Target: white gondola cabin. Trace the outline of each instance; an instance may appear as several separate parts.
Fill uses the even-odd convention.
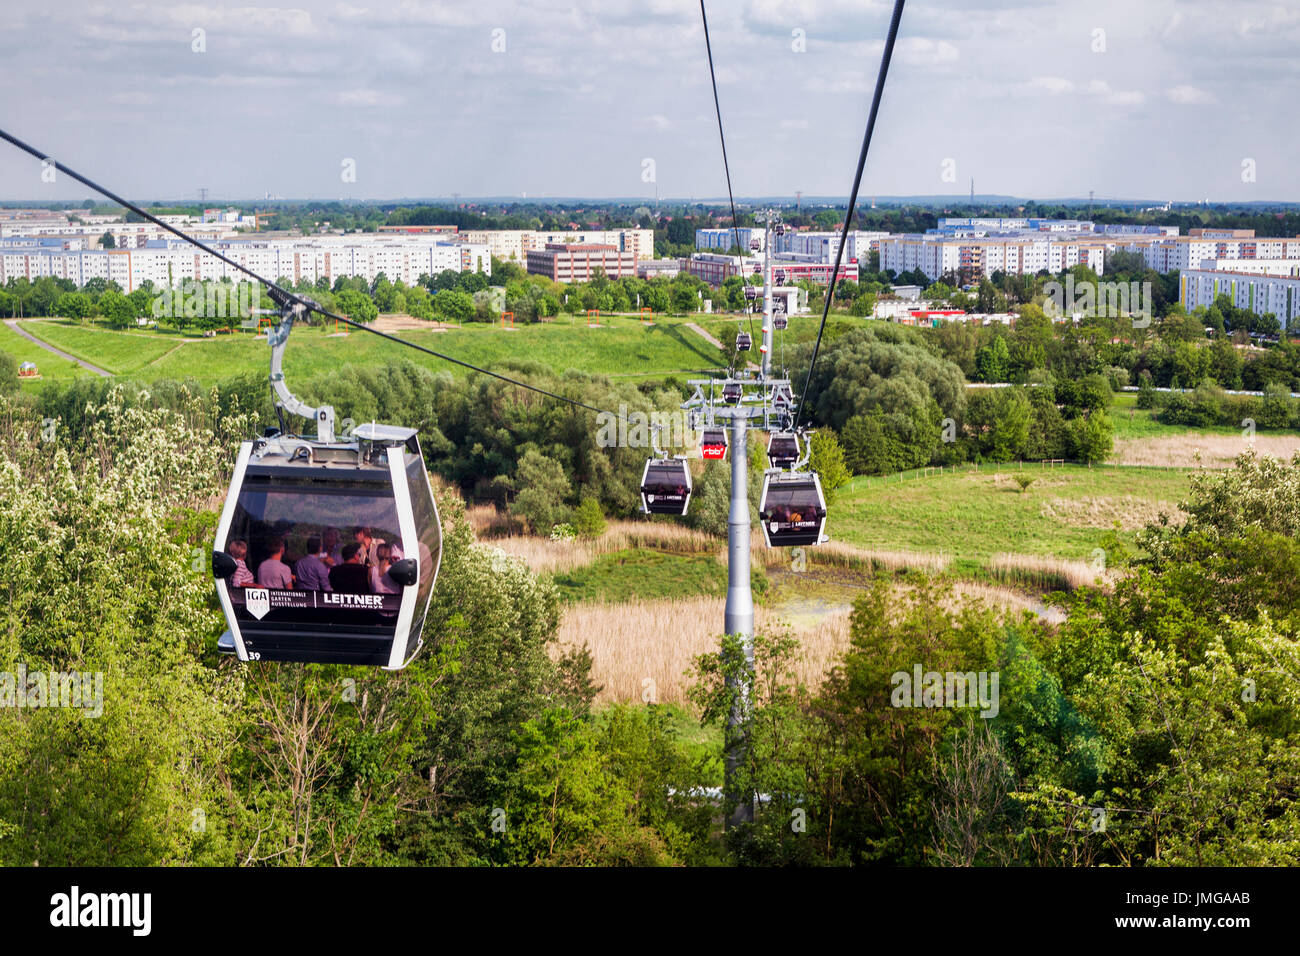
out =
[[[826,505],[818,475],[814,473],[767,472],[765,478],[760,501],[759,517],[765,540],[769,547],[807,546],[821,544],[825,539],[824,532]]]
[[[242,444],[216,537],[213,566],[218,596],[230,628],[218,647],[242,660],[291,661],[404,667],[421,647],[423,625],[440,563],[442,529],[414,429],[365,424],[354,431],[350,440],[326,443],[273,436]]]
[[[647,460],[640,488],[644,514],[686,515],[692,492],[692,481],[689,468],[685,458],[654,458]]]

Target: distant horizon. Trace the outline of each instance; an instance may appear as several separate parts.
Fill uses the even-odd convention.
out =
[[[224,204],[338,204],[364,206],[406,204],[453,208],[478,204],[510,205],[579,204],[645,206],[654,211],[655,200],[632,196],[610,196],[542,195],[526,197],[487,194],[480,196],[403,196],[371,198],[309,196],[301,197],[209,197],[204,200],[176,197],[127,198],[139,205],[149,204],[214,208]],[[1035,204],[1042,205],[1093,206],[1098,208],[1138,206],[1153,207],[1168,204],[1173,208],[1249,207],[1300,207],[1300,200],[1269,199],[1247,200],[1202,200],[1104,197],[1028,197],[976,194],[973,204],[1006,206]],[[928,195],[882,195],[858,201],[858,209],[869,208],[873,202],[878,206],[922,205],[931,206],[971,206],[970,194],[952,195],[932,194]],[[71,209],[91,198],[98,205],[117,205],[97,195],[66,199],[0,198],[0,208],[22,207],[35,208],[57,207]],[[660,197],[658,206],[727,206],[728,196],[717,197]],[[735,196],[736,206],[775,205],[789,206],[797,203],[793,196],[771,195]],[[804,196],[798,201],[803,207],[846,207],[848,197]]]

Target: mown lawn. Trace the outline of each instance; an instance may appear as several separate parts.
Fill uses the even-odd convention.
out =
[[[181,337],[142,331],[117,331],[95,326],[83,326],[60,320],[35,320],[22,323],[22,327],[31,334],[68,353],[115,374],[136,376],[147,366],[181,342]],[[47,357],[56,358],[46,351]]]
[[[1024,466],[1036,481],[1022,494],[1012,478],[1019,471],[1015,465],[983,466],[977,471],[898,475],[883,479],[858,478],[840,490],[828,513],[827,530],[831,537],[860,547],[947,553],[958,567],[981,565],[998,552],[1049,556],[1068,561],[1087,561],[1117,519],[1124,527],[1119,536],[1131,548],[1137,527],[1154,516],[1163,504],[1171,511],[1188,491],[1188,474],[1183,471],[1138,467]]]
[[[79,367],[73,362],[58,357],[46,350],[24,338],[4,324],[0,322],[0,350],[8,353],[14,357],[17,362],[32,361],[36,363],[41,376],[39,380],[23,382],[23,387],[29,389],[39,389],[45,382],[66,380],[82,376],[90,376],[94,374]]]
[[[663,321],[647,327],[631,317],[601,317],[602,328],[587,328],[584,318],[571,322],[567,316],[550,323],[518,326],[515,332],[477,323],[441,332],[419,330],[397,333],[399,337],[476,365],[491,367],[507,360],[534,360],[560,373],[570,369],[608,374],[614,377],[656,377],[701,371],[718,366],[722,355],[680,321]],[[187,342],[176,333],[140,330],[120,332],[59,322],[33,323],[33,333],[66,351],[116,374],[150,380],[159,378],[192,379],[207,384],[244,372],[265,372],[269,355],[266,342],[244,332]],[[435,370],[447,370],[459,377],[469,373],[461,367],[359,331],[342,336],[331,335],[332,327],[296,329],[285,355],[285,371],[290,377],[311,375],[347,364],[382,364],[404,359]]]

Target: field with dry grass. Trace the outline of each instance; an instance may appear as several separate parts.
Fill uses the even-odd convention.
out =
[[[586,645],[593,657],[593,681],[602,687],[597,699],[599,703],[651,701],[686,705],[692,662],[699,655],[717,652],[726,599],[719,597],[693,597],[617,604],[577,604],[564,613],[554,654]],[[755,608],[755,628],[773,634],[787,629],[800,641],[801,653],[796,664],[795,677],[811,687],[817,685],[848,648],[852,599],[861,589],[821,589],[817,598],[787,603],[778,600]],[[1060,614],[1010,587],[955,580],[943,605],[951,612],[976,601],[1013,620],[1027,613],[1042,614],[1048,621],[1060,621]],[[912,590],[902,583],[894,584],[900,610]]]
[[[1116,439],[1110,461],[1116,464],[1180,468],[1228,468],[1236,457],[1253,446],[1259,454],[1289,459],[1300,450],[1300,436],[1291,434],[1268,434],[1258,433],[1248,440],[1240,434],[1215,434],[1188,431],[1180,434],[1148,437]]]

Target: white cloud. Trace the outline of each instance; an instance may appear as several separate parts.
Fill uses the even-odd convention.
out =
[[[1140,105],[1145,100],[1145,94],[1136,90],[1115,90],[1105,80],[1092,80],[1082,89],[1085,94],[1096,97],[1109,105],[1126,106]]]
[[[912,65],[931,66],[956,62],[960,57],[959,50],[955,45],[945,40],[935,40],[925,37],[904,37],[897,41],[895,54],[900,61]]]
[[[1210,92],[1191,85],[1183,84],[1167,89],[1166,94],[1169,100],[1175,103],[1192,105],[1213,103],[1217,101],[1216,97]]]
[[[1050,76],[1039,76],[1032,79],[1029,85],[1033,88],[1043,90],[1052,95],[1058,95],[1073,92],[1075,87],[1071,81],[1062,77]]]
[[[335,102],[339,105],[345,107],[372,107],[387,103],[387,105],[400,105],[400,100],[396,100],[379,90],[364,88],[340,91],[335,97]]]
[[[697,0],[567,0],[536,4],[509,0],[134,0],[47,1],[14,6],[0,33],[0,93],[14,106],[7,122],[50,150],[96,151],[96,177],[141,196],[181,195],[201,181],[232,196],[291,191],[300,195],[337,195],[338,170],[280,150],[218,162],[201,145],[214,127],[237,129],[242,137],[316,143],[365,163],[367,189],[373,197],[441,194],[622,195],[627,193],[627,150],[656,155],[661,196],[701,195],[718,189],[719,168],[699,162],[699,144],[717,137]],[[1178,149],[1186,110],[1218,102],[1247,102],[1252,110],[1225,120],[1225,141],[1249,136],[1260,163],[1281,169],[1300,146],[1300,127],[1260,119],[1287,115],[1299,71],[1300,0],[1104,0],[1105,14],[1074,0],[948,0],[907,6],[872,156],[872,192],[883,196],[932,191],[933,168],[909,155],[907,145],[950,137],[938,156],[957,156],[987,190],[1039,197],[1098,190],[1194,197],[1216,193],[1226,161],[1210,142],[1191,159]],[[715,0],[709,3],[710,29],[737,195],[843,191],[833,157],[852,168],[887,26],[891,0]],[[1045,130],[1060,137],[1085,120],[1099,149],[1040,163],[1021,161]],[[1114,147],[1142,134],[1149,160],[1137,168]],[[1092,55],[1087,38],[1099,23],[1108,26],[1108,54]],[[1280,181],[1267,198],[1300,198],[1300,184]],[[774,130],[790,142],[787,151],[758,148]],[[491,53],[491,30],[507,29],[507,52]],[[206,29],[207,53],[191,53],[191,30]],[[791,49],[793,29],[806,30],[806,52]],[[159,148],[169,151],[165,172],[147,160]],[[584,163],[570,161],[574,142],[584,143]],[[0,183],[12,167],[0,148]],[[807,162],[810,148],[828,162]]]

